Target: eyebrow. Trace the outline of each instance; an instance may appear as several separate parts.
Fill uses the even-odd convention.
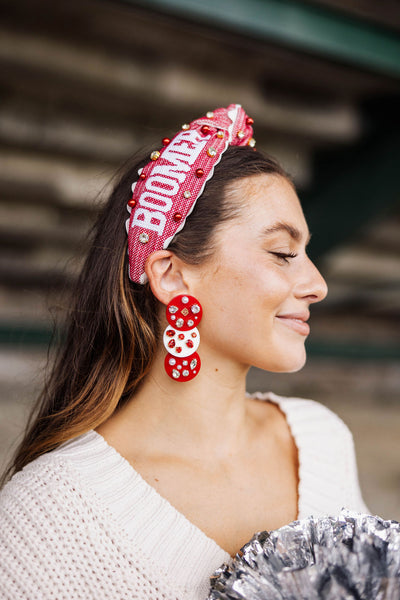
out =
[[[264,228],[262,234],[265,235],[269,235],[281,231],[286,231],[295,241],[300,242],[303,238],[302,233],[295,227],[287,223],[283,222],[278,222],[270,227]],[[306,244],[307,246],[310,241],[312,235],[309,231],[307,239]]]

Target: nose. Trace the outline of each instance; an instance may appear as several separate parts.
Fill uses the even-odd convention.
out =
[[[328,288],[325,280],[315,265],[307,255],[303,274],[296,287],[295,294],[298,298],[306,298],[309,303],[314,303],[322,301],[327,296]]]

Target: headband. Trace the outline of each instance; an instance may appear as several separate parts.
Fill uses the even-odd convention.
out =
[[[167,248],[176,234],[183,228],[187,217],[192,211],[207,182],[212,176],[215,168],[229,145],[255,147],[252,125],[253,121],[238,104],[232,104],[225,108],[219,108],[188,124],[184,124],[181,129],[172,139],[166,138],[162,139],[163,148],[152,152],[150,156],[150,161],[144,168],[139,170],[139,179],[132,184],[132,197],[126,205],[131,217],[126,222],[128,237],[129,276],[132,281],[144,284],[147,280],[144,268],[148,256],[155,251]]]

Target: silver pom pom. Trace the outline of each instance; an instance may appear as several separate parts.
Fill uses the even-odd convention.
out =
[[[400,600],[400,524],[395,521],[386,521],[378,517],[356,514],[343,510],[338,517],[310,518],[294,522],[273,532],[262,532],[255,534],[251,541],[243,547],[230,564],[225,564],[217,570],[211,580],[211,589],[207,600],[393,600]]]

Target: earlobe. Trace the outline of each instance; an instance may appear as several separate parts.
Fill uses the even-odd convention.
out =
[[[188,289],[184,279],[181,267],[181,261],[171,252],[167,250],[161,250],[152,253],[147,259],[145,266],[145,270],[152,292],[159,301],[167,305],[173,296],[187,292]]]

